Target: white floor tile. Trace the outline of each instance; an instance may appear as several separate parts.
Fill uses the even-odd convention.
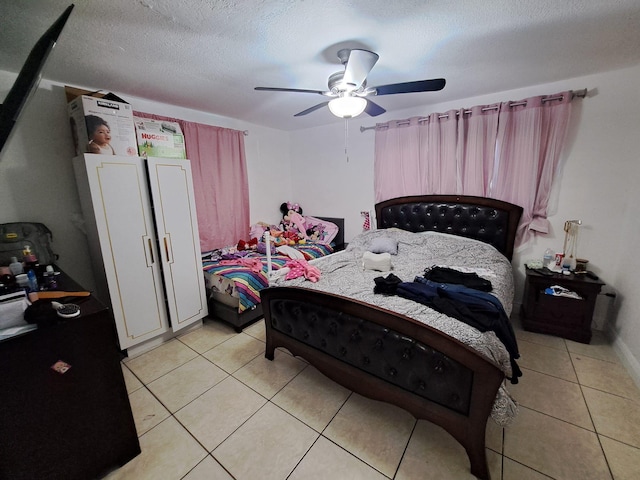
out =
[[[226,440],[213,451],[214,458],[238,480],[278,480],[287,478],[318,437],[319,434],[292,416],[271,403],[267,403]]]
[[[371,400],[353,393],[322,434],[387,476],[392,477],[399,464],[416,422],[415,418],[406,411],[395,406],[382,402]]]
[[[132,479],[141,480],[174,479],[178,480],[188,473],[206,457],[207,453],[193,438],[173,417],[170,417],[140,437],[141,453],[123,467],[106,477],[110,480],[119,479],[128,480]]]
[[[233,377],[228,377],[174,415],[208,451],[212,451],[264,405],[267,401],[266,399]]]
[[[157,379],[149,383],[148,387],[155,396],[173,413],[180,409],[218,383],[229,375],[200,355],[177,368]]]
[[[446,431],[426,421],[416,421],[409,413],[396,407],[361,397],[335,384],[303,360],[277,349],[274,362],[264,358],[264,321],[257,322],[239,334],[223,322],[205,321],[204,326],[123,363],[122,368],[143,453],[106,478],[186,480],[241,480],[250,479],[297,480],[334,478],[414,480],[431,478],[472,479],[466,452]],[[488,420],[486,441],[489,469],[493,480],[599,479],[635,480],[640,460],[640,396],[605,338],[595,334],[592,344],[582,344],[555,337],[526,332],[516,325],[524,377],[509,389],[520,404],[520,415],[505,430]]]

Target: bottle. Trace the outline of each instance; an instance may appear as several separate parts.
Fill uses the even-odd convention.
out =
[[[26,245],[25,247],[24,245],[23,253],[25,265],[29,266],[34,269],[37,264],[37,259],[36,257],[31,250],[30,246]]]
[[[26,274],[22,273],[15,276],[16,283],[20,288],[24,288],[26,290],[30,289],[29,288],[29,281]]]
[[[46,272],[44,273],[46,285],[47,289],[54,290],[58,287],[54,269],[52,265],[48,265],[46,268]]]
[[[554,260],[554,252],[551,248],[547,248],[544,253],[543,258],[543,267],[550,268],[553,266]]]
[[[28,286],[29,292],[37,292],[38,290],[38,286],[36,274],[35,270],[31,269],[30,269],[27,274],[28,282]]]
[[[11,257],[11,262],[9,266],[9,268],[11,272],[14,276],[16,276],[23,273],[24,269],[22,263],[17,261],[17,257]]]

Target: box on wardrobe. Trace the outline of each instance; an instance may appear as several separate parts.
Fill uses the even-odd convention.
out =
[[[82,90],[66,87],[69,119],[76,155],[87,153],[133,156],[137,156],[138,152],[133,121],[133,111],[131,106],[113,94],[96,94],[96,92],[86,92],[92,95],[83,94]]]
[[[137,143],[139,155],[143,157],[152,157],[182,159],[187,159],[186,154],[184,137],[181,129],[178,123],[138,117],[133,118],[136,131]]]

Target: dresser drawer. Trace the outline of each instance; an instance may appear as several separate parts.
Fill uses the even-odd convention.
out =
[[[562,324],[568,326],[579,326],[583,323],[585,316],[588,312],[588,306],[584,300],[558,296],[549,295],[542,292],[538,292],[538,297],[531,312],[532,316],[540,321],[544,321]]]

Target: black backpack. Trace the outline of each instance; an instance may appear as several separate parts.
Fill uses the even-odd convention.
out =
[[[53,251],[51,246],[52,238],[52,233],[48,227],[41,223],[29,222],[15,222],[11,223],[0,224],[0,265],[6,266],[10,264],[12,257],[16,257],[20,263],[23,259],[23,251],[25,246],[29,246],[32,252],[36,257],[40,265],[45,265],[54,264],[58,257]]]

